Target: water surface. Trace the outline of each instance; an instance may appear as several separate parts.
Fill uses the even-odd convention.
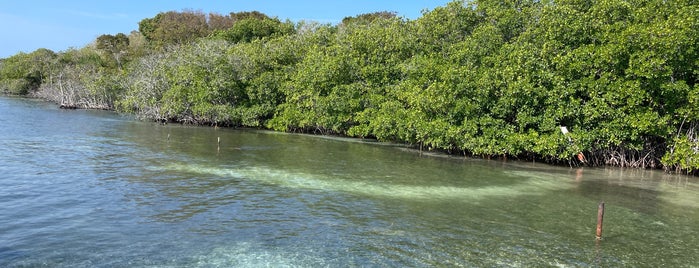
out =
[[[245,130],[204,128],[146,123],[104,111],[60,110],[53,105],[33,100],[0,97],[0,244],[0,267],[316,267],[455,266],[520,267],[543,266],[582,267],[590,266],[695,267],[699,261],[699,193],[698,178],[666,174],[658,171],[554,167],[541,164],[425,156],[398,146],[361,141]],[[597,204],[606,201],[604,239],[598,243],[594,238]]]

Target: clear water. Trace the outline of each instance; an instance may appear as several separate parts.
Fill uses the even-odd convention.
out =
[[[492,161],[421,155],[398,146],[349,140],[244,130],[201,128],[140,122],[107,112],[59,109],[39,101],[0,97],[0,267],[403,267],[461,266],[510,267],[552,266],[569,267],[696,267],[699,263],[699,182],[696,177],[671,175],[656,171],[554,167],[535,163]],[[603,241],[595,241],[597,206],[599,201],[606,201]]]

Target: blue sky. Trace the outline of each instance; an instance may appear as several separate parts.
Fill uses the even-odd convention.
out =
[[[244,11],[259,11],[282,20],[289,19],[293,21],[309,20],[327,23],[337,23],[344,17],[379,11],[396,11],[399,16],[411,19],[420,18],[422,10],[431,10],[437,7],[446,5],[450,0],[392,0],[382,1],[360,0],[324,1],[302,0],[228,0],[195,1],[173,0],[122,0],[118,1],[78,0],[43,0],[39,1],[27,0],[1,0],[0,11],[0,58],[6,58],[21,51],[29,53],[39,48],[47,48],[57,52],[65,50],[71,47],[80,48],[93,41],[100,35],[105,34],[127,33],[138,29],[138,22],[143,19],[153,17],[159,12],[172,11],[193,10],[223,14]]]

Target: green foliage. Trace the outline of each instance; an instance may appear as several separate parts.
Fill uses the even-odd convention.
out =
[[[543,7],[546,6],[548,1],[532,0],[503,1],[501,0],[481,0],[476,2],[476,12],[483,14],[493,25],[499,29],[506,41],[510,41],[515,39],[521,34],[532,29],[534,23],[540,21],[538,17]]]
[[[453,2],[425,13],[416,20],[404,20],[387,11],[348,17],[336,26],[305,22],[294,25],[253,11],[221,15],[187,11],[162,13],[139,22],[139,33],[99,36],[95,47],[56,53],[18,54],[0,62],[0,86],[4,92],[51,92],[63,101],[72,98],[79,102],[116,103],[117,110],[136,113],[145,118],[188,123],[260,127],[284,131],[297,131],[365,137],[410,144],[426,149],[491,157],[507,156],[574,164],[576,154],[585,153],[591,165],[609,163],[628,166],[661,166],[671,170],[697,170],[696,135],[699,122],[699,8],[696,1],[626,0],[604,0],[518,1],[478,0]],[[560,126],[566,126],[570,133],[561,134]]]
[[[449,47],[453,44],[458,42],[470,35],[471,31],[483,21],[483,17],[475,9],[472,3],[468,3],[464,1],[454,1],[449,3],[444,7],[439,7],[429,12],[423,14],[423,16],[416,21],[416,39],[421,43],[423,51],[427,53],[435,53]]]
[[[336,109],[328,97],[338,97],[333,95],[342,92],[338,87],[351,82],[352,78],[353,67],[347,54],[338,52],[333,49],[339,47],[332,47],[325,50],[317,48],[311,50],[297,66],[289,81],[283,85],[282,91],[286,96],[286,101],[280,105],[277,117],[270,123],[273,128],[279,130],[288,130],[295,129],[339,132],[341,123],[334,120],[340,115],[330,114]]]
[[[120,33],[116,35],[103,35],[99,36],[96,40],[96,48],[104,52],[109,59],[113,59],[120,69],[122,65],[121,58],[127,53],[129,46],[129,37],[122,33]]]
[[[52,64],[48,74],[48,78],[33,95],[44,98],[68,107],[103,109],[113,109],[115,100],[121,94],[121,88],[117,82],[120,80],[119,73],[109,68],[110,64],[101,56],[99,51],[92,47],[87,47],[80,49],[72,49],[60,53]]]
[[[690,134],[684,135],[680,135],[672,139],[669,152],[662,158],[664,164],[669,167],[674,167],[674,170],[678,171],[687,170],[687,171],[694,170],[699,170],[699,142],[697,139],[696,133],[690,131]]]
[[[127,92],[117,108],[123,111],[131,111],[139,113],[143,118],[187,123],[216,125],[261,127],[266,119],[271,118],[282,99],[279,89],[287,75],[285,71],[286,66],[297,61],[297,47],[287,46],[298,42],[291,38],[282,37],[266,42],[256,42],[234,45],[222,40],[210,39],[202,39],[197,42],[176,48],[172,51],[143,59],[127,71]]]
[[[395,18],[397,14],[396,12],[381,11],[383,12],[377,12],[361,14],[356,16],[343,18],[342,23],[341,21],[342,26],[346,26],[352,24],[369,24],[377,20],[382,20]]]
[[[111,35],[107,34],[99,36],[96,40],[96,48],[113,54],[127,49],[129,45],[129,39],[124,33],[120,33],[116,35]]]
[[[116,104],[116,110],[123,112],[129,112],[134,113],[140,117],[145,119],[156,120],[167,120],[163,112],[161,100],[164,92],[171,86],[166,78],[166,71],[169,67],[171,60],[172,53],[155,53],[140,58],[129,66],[126,71],[126,76],[122,83],[125,91],[120,97]]]
[[[258,11],[242,11],[240,12],[231,12],[229,15],[230,20],[234,23],[241,20],[246,19],[256,19],[260,20],[269,19],[271,18],[265,14]]]
[[[0,92],[19,95],[25,95],[37,90],[42,83],[46,80],[57,56],[53,51],[41,48],[28,54],[20,53],[2,60],[0,67]]]
[[[241,20],[246,19],[259,19],[257,20],[271,19],[266,15],[257,11],[252,11],[250,12],[246,11],[241,12],[233,12],[228,15],[223,15],[212,13],[209,14],[207,22],[211,31],[221,30],[225,30],[232,27],[235,23]]]
[[[204,39],[194,43],[174,49],[171,53],[144,59],[128,71],[129,77],[127,84],[128,91],[125,98],[119,105],[120,109],[141,112],[144,117],[162,120],[170,120],[201,124],[206,123],[226,125],[236,123],[240,118],[233,113],[234,108],[244,101],[241,86],[237,78],[236,69],[230,67],[226,52],[229,46],[223,42]]]
[[[207,36],[210,32],[209,27],[207,23],[206,14],[196,11],[184,11],[182,12],[171,11],[159,13],[155,17],[144,19],[139,22],[139,32],[150,42],[157,47],[162,47],[166,45],[177,44],[186,44],[202,37]]]
[[[136,31],[132,31],[128,36],[128,47],[125,54],[127,60],[125,60],[126,63],[144,56],[149,52],[147,45],[147,42],[144,36],[140,32]]]
[[[223,30],[218,30],[213,33],[213,36],[233,43],[246,42],[267,37],[279,35],[284,35],[293,33],[294,29],[292,24],[288,22],[283,23],[277,19],[263,18],[245,18],[236,21],[230,28]]]

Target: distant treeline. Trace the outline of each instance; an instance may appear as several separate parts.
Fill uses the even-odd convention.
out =
[[[405,143],[428,150],[440,150],[463,155],[533,159],[556,163],[662,168],[683,173],[699,171],[699,3],[691,0],[477,0],[453,2],[425,13],[416,20],[403,19],[388,11],[348,17],[337,25],[283,21],[258,12],[244,12],[225,15],[189,11],[160,13],[139,23],[139,29],[128,34],[103,35],[86,47],[59,52],[42,49],[0,60],[0,92],[38,96],[68,107],[109,109],[136,114],[146,119],[180,123],[267,128],[282,131],[342,135]]]

